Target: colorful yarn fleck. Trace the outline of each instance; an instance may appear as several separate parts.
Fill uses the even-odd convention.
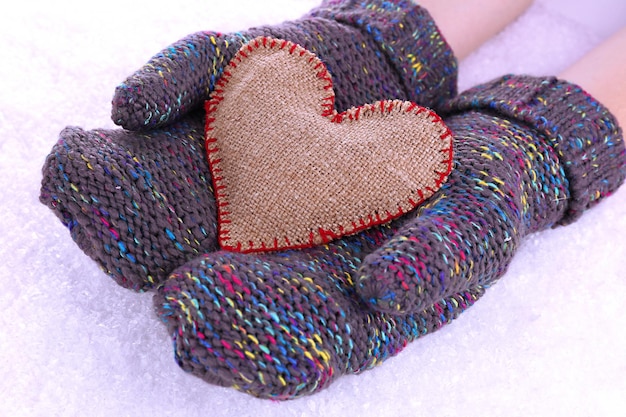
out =
[[[217,248],[216,237],[215,202],[211,189],[211,179],[204,150],[204,127],[201,114],[193,114],[167,128],[144,134],[122,130],[100,130],[86,131],[77,127],[65,127],[45,163],[40,198],[41,202],[49,206],[68,229],[77,245],[120,285],[137,290],[150,289],[162,282],[170,272],[186,260]]]
[[[626,171],[624,147],[621,131],[608,111],[576,86],[553,79],[506,77],[462,94],[445,105],[445,121],[455,136],[456,150],[455,167],[447,183],[424,206],[391,223],[317,248],[263,255],[217,252],[203,255],[176,270],[155,295],[155,305],[173,337],[176,359],[182,368],[211,383],[229,386],[262,398],[289,399],[316,392],[344,373],[359,373],[398,353],[407,343],[450,322],[485,292],[505,271],[524,235],[575,220],[579,208],[588,208],[622,185]],[[584,191],[578,186],[584,178],[588,188]]]
[[[396,230],[390,226],[384,226],[316,248],[261,255],[246,254],[222,251],[204,255],[189,262],[174,272],[155,296],[155,305],[173,337],[176,360],[183,369],[213,384],[232,387],[258,397],[286,400],[299,397],[322,390],[343,374],[362,372],[399,353],[408,343],[449,323],[484,294],[484,287],[478,286],[438,301],[418,314],[399,317],[366,309],[355,293],[353,279],[363,257],[387,240]]]
[[[552,79],[509,76],[471,90],[445,103],[455,93],[455,65],[453,56],[426,13],[407,1],[328,1],[301,21],[235,35],[195,34],[165,50],[118,88],[114,101],[113,120],[127,128],[147,131],[65,129],[45,162],[40,199],[67,225],[77,245],[121,285],[135,289],[158,289],[154,299],[157,311],[171,333],[179,366],[209,382],[232,387],[262,398],[288,399],[310,394],[326,387],[342,374],[362,372],[398,353],[408,343],[449,323],[481,296],[504,272],[521,241],[529,233],[576,220],[582,212],[619,188],[626,174],[622,132],[606,109],[574,85]],[[334,77],[338,111],[367,102],[395,98],[438,108],[455,137],[456,163],[447,183],[423,207],[395,221],[317,248],[260,255],[216,251],[216,210],[204,147],[202,113],[193,111],[206,98],[226,62],[246,39],[259,35],[285,37],[320,55]]]
[[[622,131],[609,111],[577,86],[551,78],[507,76],[471,90],[450,101],[441,109],[444,119],[455,137],[455,166],[447,184],[428,202],[419,208],[415,219],[406,220],[401,231],[364,260],[357,279],[357,291],[373,309],[401,314],[421,311],[435,301],[476,285],[487,285],[503,275],[522,239],[528,234],[554,226],[572,223],[587,209],[615,191],[623,182],[626,175],[626,161]]]
[[[117,87],[113,101],[112,119],[117,124],[129,130],[145,130],[169,124],[188,112],[202,105],[208,97],[224,68],[242,46],[258,36],[263,36],[287,40],[300,45],[317,55],[326,65],[333,76],[337,98],[336,106],[339,112],[354,106],[386,99],[399,99],[413,101],[427,107],[434,107],[456,93],[456,59],[426,10],[408,1],[381,1],[331,0],[324,3],[299,20],[272,27],[261,27],[238,33],[224,34],[213,32],[198,32],[176,42],[155,56],[143,67]]]
[[[51,209],[69,229],[78,246],[98,263],[120,285],[137,290],[151,289],[162,283],[175,268],[202,253],[216,250],[216,208],[204,146],[203,111],[190,110],[203,103],[229,58],[247,38],[259,33],[267,33],[300,41],[321,56],[331,72],[336,96],[335,106],[340,112],[352,106],[395,97],[425,105],[433,105],[456,93],[456,60],[427,12],[408,1],[328,1],[299,21],[222,37],[210,32],[198,33],[182,40],[165,49],[118,88],[114,100],[114,118],[127,128],[149,129],[161,125],[172,124],[140,133],[121,130],[84,130],[74,126],[65,129],[44,164],[40,201]]]

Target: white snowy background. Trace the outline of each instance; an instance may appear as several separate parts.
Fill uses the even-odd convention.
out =
[[[396,357],[359,376],[344,376],[328,389],[308,398],[282,403],[259,400],[227,388],[214,387],[180,370],[174,362],[169,337],[153,312],[151,294],[136,294],[115,285],[72,241],[67,230],[38,200],[42,163],[64,125],[78,125],[86,128],[115,127],[109,118],[112,93],[117,84],[162,48],[193,31],[209,29],[231,31],[297,17],[316,5],[318,0],[248,0],[171,2],[158,0],[58,1],[21,0],[3,7],[0,20],[0,416],[13,416],[455,416],[626,416],[626,187],[584,215],[578,223],[528,237],[504,278],[453,324],[414,343]],[[622,0],[539,0],[517,21],[460,64],[461,89],[508,72],[539,75],[556,74],[626,23],[626,3]]]

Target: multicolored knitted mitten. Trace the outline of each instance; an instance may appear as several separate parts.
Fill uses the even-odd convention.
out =
[[[623,182],[626,175],[626,160],[622,131],[609,111],[577,86],[551,78],[508,76],[470,90],[447,103],[441,110],[445,121],[455,137],[455,166],[448,181],[434,198],[419,208],[415,219],[406,221],[401,230],[380,248],[365,258],[356,278],[356,290],[373,309],[397,313],[418,312],[440,299],[476,285],[486,285],[502,276],[521,241],[528,234],[558,225],[566,225],[576,220],[584,211],[615,191]]]
[[[51,209],[69,229],[78,246],[122,286],[139,290],[151,289],[161,283],[175,268],[203,253],[216,250],[216,210],[211,178],[204,148],[204,113],[196,107],[206,99],[230,58],[244,41],[260,33],[281,36],[299,42],[322,57],[333,77],[336,110],[341,111],[353,106],[386,99],[410,100],[422,105],[434,107],[456,93],[456,59],[427,12],[409,1],[362,1],[334,0],[325,2],[303,19],[271,28],[254,29],[246,33],[220,36],[207,32],[195,34],[174,44],[156,56],[144,67],[118,87],[114,100],[113,119],[129,129],[144,129],[167,125],[140,133],[123,130],[85,130],[73,126],[65,129],[45,162],[40,200]]]
[[[373,311],[363,304],[355,291],[355,278],[364,257],[386,242],[398,229],[393,225],[386,225],[318,247],[265,254],[248,254],[221,251],[203,255],[177,269],[159,289],[154,298],[156,309],[172,336],[176,360],[181,368],[212,384],[234,388],[257,397],[284,400],[309,395],[325,388],[343,374],[355,374],[371,368],[398,353],[410,342],[451,322],[483,295],[485,288],[478,286],[440,300],[415,315],[398,316]]]
[[[427,107],[434,107],[456,93],[456,59],[426,10],[407,0],[381,1],[327,0],[299,20],[284,23],[278,26],[254,28],[241,33],[223,34],[212,32],[198,32],[176,42],[155,56],[142,68],[117,87],[113,101],[112,119],[117,124],[129,130],[145,130],[169,124],[203,103],[213,89],[224,68],[242,45],[259,36],[283,39],[300,45],[317,55],[325,64],[333,76],[337,98],[337,110],[341,112],[351,107],[384,99],[399,99],[413,101]]]
[[[155,305],[173,337],[176,359],[181,367],[211,383],[233,387],[261,398],[289,399],[312,393],[328,386],[339,375],[366,370],[400,351],[407,343],[446,324],[474,302],[503,273],[524,235],[556,225],[572,223],[586,210],[617,189],[626,177],[626,158],[621,131],[612,115],[600,104],[576,86],[556,79],[507,76],[466,92],[445,107],[445,121],[455,137],[455,167],[446,184],[424,205],[395,221],[325,245],[304,250],[262,254],[215,252],[200,256],[176,270],[155,295]]]

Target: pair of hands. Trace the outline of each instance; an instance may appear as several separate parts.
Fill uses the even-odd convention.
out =
[[[503,275],[522,238],[528,233],[572,220],[598,199],[581,199],[571,189],[594,193],[587,184],[579,187],[567,177],[562,160],[569,147],[555,147],[560,119],[554,121],[549,109],[574,98],[580,102],[564,120],[591,113],[592,104],[581,91],[553,79],[506,77],[456,96],[456,60],[426,11],[408,1],[363,2],[330,0],[297,21],[228,35],[206,32],[194,34],[163,50],[117,88],[113,101],[113,120],[126,129],[86,131],[67,127],[45,163],[41,198],[70,230],[75,242],[121,285],[138,290],[155,289],[155,307],[174,339],[176,359],[182,368],[210,382],[233,387],[256,396],[285,399],[312,393],[329,385],[338,375],[366,370],[400,351],[407,343],[450,322],[482,295],[488,286]],[[455,155],[453,171],[439,191],[417,209],[389,223],[313,248],[247,255],[219,250],[217,239],[217,209],[204,144],[204,115],[201,108],[239,47],[258,36],[268,36],[294,42],[317,54],[332,75],[338,111],[384,99],[408,100],[440,112],[454,137]],[[609,183],[600,178],[601,194],[620,185],[621,179]],[[573,97],[563,98],[565,88]]]

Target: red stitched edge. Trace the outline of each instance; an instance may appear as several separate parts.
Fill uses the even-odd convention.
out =
[[[315,242],[317,236],[321,238],[322,244],[326,244],[343,236],[355,234],[362,231],[388,222],[408,212],[399,207],[396,213],[387,212],[383,217],[379,214],[367,216],[351,223],[351,228],[346,229],[338,224],[339,234],[319,227],[316,235],[312,230],[309,235],[309,242],[301,245],[291,244],[288,237],[284,236],[284,244],[279,243],[279,238],[275,237],[269,246],[263,241],[257,246],[251,241],[245,246],[240,242],[229,243],[230,239],[229,230],[224,226],[231,223],[228,210],[229,203],[221,199],[227,198],[219,166],[221,158],[212,159],[211,155],[218,154],[217,139],[211,136],[210,132],[214,130],[213,124],[216,119],[210,116],[216,111],[218,105],[223,99],[224,88],[233,76],[229,68],[234,69],[256,49],[265,48],[287,50],[292,55],[296,54],[301,57],[309,55],[309,62],[318,62],[314,67],[317,77],[325,81],[324,90],[328,91],[329,96],[323,99],[321,114],[335,123],[342,123],[345,119],[358,121],[363,113],[391,113],[399,100],[384,100],[351,108],[339,114],[335,109],[335,97],[332,79],[324,63],[315,55],[299,45],[286,40],[281,40],[268,37],[257,37],[242,47],[229,63],[204,106],[206,112],[205,125],[205,148],[212,177],[212,182],[218,210],[218,240],[222,249],[235,252],[248,253],[310,248],[320,244]],[[453,163],[453,141],[450,139],[450,146],[439,151],[448,157],[440,163],[445,166],[442,171],[434,170],[438,177],[435,181],[437,189],[445,182],[452,169]],[[440,137],[441,141],[451,138],[452,134],[439,115],[427,108],[412,102],[404,112],[408,113],[412,112],[416,115],[426,111],[435,123],[444,126],[444,132]],[[408,202],[413,210],[431,196],[426,197],[423,190],[414,190],[418,200],[409,197]],[[436,190],[426,186],[427,191],[432,195]]]

